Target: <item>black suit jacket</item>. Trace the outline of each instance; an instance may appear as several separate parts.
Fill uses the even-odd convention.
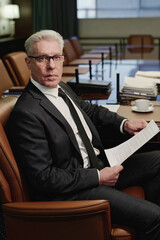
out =
[[[75,136],[70,126],[58,109],[49,101],[45,95],[30,82],[29,83],[18,100],[10,116],[7,129],[9,140],[18,163],[24,173],[30,189],[32,198],[35,200],[58,200],[71,199],[74,195],[75,199],[79,192],[89,188],[96,187],[99,183],[97,169],[92,168],[86,169],[83,168],[83,162]],[[96,127],[99,126],[105,126],[111,123],[117,128],[119,128],[123,118],[114,113],[113,113],[102,107],[85,102],[76,96],[66,83],[60,83],[61,87],[65,90],[75,103],[81,110],[93,136],[93,146],[100,150],[100,155],[98,156],[103,162],[104,166],[107,166],[108,164]]]

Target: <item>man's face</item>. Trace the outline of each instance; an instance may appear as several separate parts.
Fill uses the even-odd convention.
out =
[[[26,63],[28,67],[31,71],[31,75],[35,81],[47,87],[54,88],[58,85],[61,79],[63,68],[63,62],[61,61],[53,61],[55,60],[51,59],[48,61],[40,62],[36,59],[27,57],[26,59]],[[35,43],[33,47],[32,57],[33,56],[50,56],[61,55],[62,53],[60,46],[58,42],[53,40],[46,39]]]

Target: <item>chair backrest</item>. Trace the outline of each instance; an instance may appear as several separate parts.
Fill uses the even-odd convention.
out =
[[[69,39],[76,53],[78,58],[83,54],[84,54],[82,47],[78,38],[79,37],[73,36]]]
[[[63,49],[66,59],[65,63],[64,64],[65,66],[66,62],[68,63],[74,60],[75,59],[77,59],[77,56],[75,51],[71,43],[68,39],[65,39],[64,42],[64,49]]]
[[[26,185],[23,178],[22,178],[16,162],[14,157],[9,143],[4,129],[8,120],[10,113],[17,99],[16,97],[10,96],[8,97],[0,100],[0,202],[2,203],[15,202],[19,202],[28,201],[29,199],[28,191],[26,187]]]
[[[128,44],[131,45],[141,45],[141,41],[143,40],[144,45],[153,45],[153,37],[150,35],[130,35],[128,38]]]
[[[26,53],[22,51],[16,51],[18,52],[13,52],[5,55],[4,57],[4,61],[6,65],[7,69],[10,74],[10,75],[16,86],[26,86],[29,80],[30,76],[30,71],[27,66],[25,62],[25,58],[27,57]]]
[[[136,48],[136,46],[145,47],[143,50],[145,52],[151,52],[153,49],[154,45],[154,41],[152,36],[150,35],[130,35],[128,38],[128,42],[127,44],[135,47],[132,50],[131,48],[132,52],[140,52],[141,50],[140,48]]]
[[[3,63],[1,59],[0,60],[0,96],[1,96],[3,92],[11,88],[12,86],[13,88],[13,83]]]

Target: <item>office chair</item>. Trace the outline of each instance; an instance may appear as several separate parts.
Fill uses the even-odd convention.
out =
[[[30,75],[30,71],[27,66],[25,62],[25,57],[27,57],[26,53],[22,51],[16,51],[18,52],[13,52],[5,55],[3,59],[7,69],[12,79],[16,86],[26,86],[29,80]]]
[[[1,59],[0,60],[0,74],[1,72],[0,77],[0,98],[2,94],[2,93],[7,90],[11,88],[12,86],[13,88],[13,83],[3,63]]]
[[[95,240],[118,240],[122,239],[131,240],[136,240],[136,234],[134,230],[128,227],[115,225],[112,225],[110,215],[110,203],[106,200],[96,200],[74,201],[32,202],[30,198],[28,188],[22,173],[18,167],[5,132],[7,122],[11,111],[17,99],[16,97],[11,96],[0,100],[0,199],[7,235],[7,240],[51,240],[55,239],[64,240],[86,240],[90,239]],[[144,192],[142,188],[136,186],[124,190],[125,192],[139,197],[144,198]]]
[[[143,54],[144,53],[148,53],[152,51],[154,47],[154,41],[152,36],[150,35],[131,35],[128,37],[127,44],[126,48],[132,53],[139,53]]]
[[[109,55],[109,50],[106,54],[104,51],[106,51],[102,49],[99,53],[91,53],[93,52],[89,53],[91,52],[85,54],[83,50],[79,40],[78,37],[74,36],[73,36],[70,38],[69,39],[77,55],[77,58],[86,59],[101,59],[102,61],[102,56],[105,60]],[[102,54],[103,52],[103,56]]]
[[[66,59],[64,63],[64,65],[69,65],[73,66],[80,65],[89,65],[89,60],[92,60],[92,64],[96,64],[96,65],[100,63],[101,61],[101,59],[94,59],[88,58],[90,59],[84,59],[78,58],[76,53],[70,41],[68,40],[70,39],[65,39],[64,42],[64,53],[66,57]]]

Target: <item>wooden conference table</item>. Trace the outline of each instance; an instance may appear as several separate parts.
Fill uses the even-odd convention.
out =
[[[148,122],[149,122],[153,119],[155,121],[159,128],[160,128],[160,101],[151,101],[151,102],[153,106],[153,111],[151,112],[146,112],[144,113],[140,112],[136,112],[132,111],[132,106],[134,106],[134,101],[130,103],[132,104],[130,105],[120,105],[119,109],[117,111],[118,114],[129,119],[129,120],[134,119],[144,119]],[[160,142],[160,132],[157,137],[158,142]]]

